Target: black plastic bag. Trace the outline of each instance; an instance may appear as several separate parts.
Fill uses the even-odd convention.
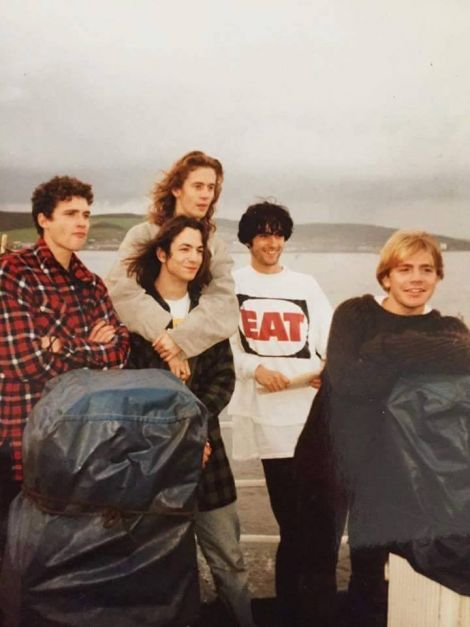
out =
[[[207,432],[207,414],[205,408],[190,391],[167,371],[150,370],[112,371],[75,370],[50,381],[30,417],[24,435],[24,493],[15,499],[10,510],[8,539],[1,584],[2,602],[9,626],[38,627],[57,625],[105,627],[184,626],[193,620],[199,609],[199,590],[192,516],[195,504],[195,492],[201,471],[202,452]]]
[[[373,434],[372,444],[363,456],[361,466],[354,469],[349,535],[351,545],[355,547],[384,545],[407,558],[416,570],[461,594],[470,595],[470,376],[444,375],[422,375],[399,380],[389,398],[386,410]]]

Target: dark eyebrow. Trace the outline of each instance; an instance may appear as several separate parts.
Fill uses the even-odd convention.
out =
[[[188,242],[182,242],[177,245],[180,247],[185,246],[187,247],[196,248],[200,246],[200,244],[195,245]]]

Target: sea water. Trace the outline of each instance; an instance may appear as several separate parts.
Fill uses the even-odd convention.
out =
[[[370,253],[328,253],[306,252],[284,252],[282,259],[285,265],[294,270],[311,274],[315,277],[334,307],[347,298],[367,293],[380,294],[382,290],[374,278],[378,255]],[[470,280],[468,272],[470,265],[470,252],[444,252],[445,278],[437,288],[431,304],[445,314],[463,317],[466,323],[470,326]],[[91,270],[104,277],[117,257],[117,251],[102,251],[88,250],[79,254]],[[236,269],[250,262],[248,253],[235,253],[233,256]]]

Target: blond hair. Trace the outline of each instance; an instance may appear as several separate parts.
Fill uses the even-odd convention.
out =
[[[421,251],[425,251],[431,254],[437,274],[441,280],[444,276],[443,260],[439,244],[431,235],[423,231],[413,230],[400,230],[393,233],[389,239],[387,240],[380,253],[380,257],[376,272],[376,277],[381,286],[385,289],[383,283],[383,279],[388,276],[391,270],[401,264],[407,258]]]

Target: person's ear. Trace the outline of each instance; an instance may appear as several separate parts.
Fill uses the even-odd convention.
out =
[[[165,263],[167,259],[167,255],[163,249],[164,248],[158,247],[156,251],[156,256],[158,260],[162,263]]]
[[[388,274],[386,274],[386,275],[382,277],[381,283],[383,288],[387,291],[389,291],[391,286],[391,284],[390,279]]]
[[[39,225],[43,230],[47,224],[49,221],[49,220],[45,215],[45,214],[41,212],[37,216],[37,221]]]
[[[173,188],[171,191],[172,195],[176,198],[179,198],[181,194],[182,191],[181,188]]]

